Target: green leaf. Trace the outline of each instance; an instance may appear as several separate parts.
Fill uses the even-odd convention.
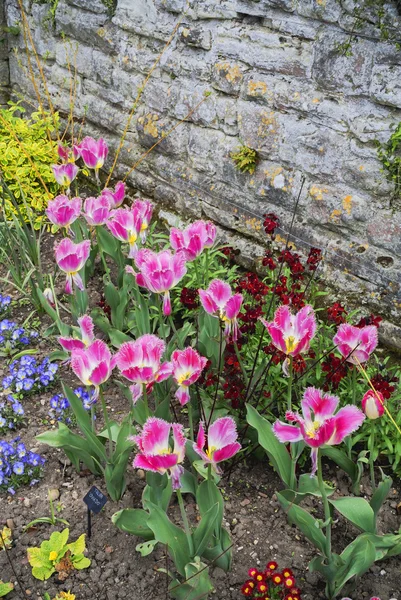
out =
[[[211,591],[214,589],[210,579],[207,566],[200,561],[199,557],[196,557],[194,561],[189,563],[185,567],[185,580],[181,583],[177,580],[173,580],[169,587],[169,592],[171,597],[178,600],[207,600]]]
[[[177,570],[181,575],[185,576],[185,566],[190,555],[187,538],[183,530],[182,530],[171,522],[164,511],[154,504],[148,503],[150,514],[147,520],[148,527],[153,531],[155,539],[159,542],[166,545],[171,556],[175,564]]]
[[[10,582],[11,583],[4,583],[0,582],[0,597],[4,597],[14,589],[14,585]]]
[[[225,528],[221,527],[220,536],[218,542],[215,538],[215,544],[210,548],[205,549],[202,556],[207,560],[214,563],[213,565],[222,569],[227,572],[231,569],[232,557],[232,544],[230,535]]]
[[[196,477],[192,473],[185,469],[181,479],[181,494],[189,493],[196,497],[196,493],[198,485]]]
[[[72,555],[79,555],[84,553],[86,545],[85,542],[85,534],[82,534],[76,541],[69,544],[68,545],[68,550],[70,550]]]
[[[348,556],[346,564],[340,568],[336,575],[335,591],[334,594],[337,595],[341,590],[347,581],[354,576],[359,576],[366,572],[375,561],[376,559],[376,552],[373,544],[369,539],[361,540],[358,543],[354,545],[353,550]],[[344,559],[343,552],[340,556]]]
[[[201,556],[208,545],[211,538],[216,521],[218,517],[218,509],[219,507],[217,503],[216,505],[210,507],[209,509],[203,516],[200,523],[196,529],[193,534],[194,546],[195,555]]]
[[[312,477],[308,473],[303,474],[299,477],[299,481],[297,494],[308,495],[313,495],[319,497],[321,497],[318,481],[317,477]],[[328,496],[332,495],[336,489],[324,483],[324,487]]]
[[[274,468],[284,483],[289,489],[291,481],[291,470],[292,466],[290,456],[284,444],[278,441],[272,430],[272,426],[270,422],[263,418],[251,405],[247,404],[247,422],[257,430],[259,443],[265,450]]]
[[[344,497],[336,500],[329,500],[330,504],[339,512],[357,527],[366,532],[373,533],[375,532],[375,519],[373,510],[369,503],[365,499],[357,497]]]
[[[330,447],[325,447],[320,449],[321,454],[327,457],[334,462],[343,470],[349,475],[353,482],[356,482],[358,479],[358,469],[354,462],[342,451],[338,448],[332,446]]]
[[[153,551],[158,542],[153,539],[136,545],[135,550],[139,552],[143,558],[144,557],[150,555]]]
[[[42,581],[49,579],[54,572],[55,572],[55,568],[53,567],[50,568],[46,567],[33,567],[32,569],[32,573],[33,577]]]
[[[282,494],[277,492],[277,496],[280,503],[287,515],[287,518],[299,528],[308,540],[324,554],[325,553],[326,539],[322,531],[319,527],[318,521],[302,508],[288,501]]]
[[[384,476],[382,481],[378,485],[374,493],[371,498],[370,505],[373,511],[376,518],[380,509],[387,497],[390,491],[393,482],[391,477],[387,476]]]
[[[172,495],[172,485],[171,480],[167,476],[156,473],[148,472],[146,475],[146,480],[148,485],[144,488],[142,495],[142,502],[145,509],[148,510],[148,502],[155,504],[165,511],[167,511]]]
[[[79,555],[77,556],[73,556],[72,559],[73,564],[75,569],[80,570],[84,569],[89,567],[91,563],[91,560],[83,555]]]
[[[125,532],[142,538],[146,540],[150,540],[154,539],[153,531],[147,526],[146,521],[149,515],[144,509],[135,509],[127,508],[114,513],[112,517],[112,522],[120,529]]]
[[[224,502],[220,490],[214,482],[210,480],[205,480],[199,485],[196,496],[197,502],[201,516],[206,516],[211,506],[215,507],[216,514],[215,533],[218,540],[219,538],[223,518]]]
[[[117,329],[113,328],[109,328],[107,332],[109,336],[109,338],[111,342],[114,347],[119,348],[123,343],[129,341],[127,342],[133,341],[132,337],[125,334]]]

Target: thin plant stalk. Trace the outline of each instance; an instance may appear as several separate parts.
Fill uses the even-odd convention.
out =
[[[104,396],[102,387],[100,385],[99,395],[102,407],[105,424],[108,432],[109,446],[109,457],[110,461],[112,460],[113,452],[113,445],[111,428]]]
[[[376,488],[375,480],[374,461],[375,436],[375,421],[371,420],[370,426],[371,428],[370,432],[369,447],[369,460],[370,474],[372,489],[372,493],[374,493]]]
[[[149,411],[148,400],[148,396],[146,388],[146,384],[143,384],[143,397],[144,403],[146,420],[149,416]]]
[[[287,405],[287,409],[288,411],[292,411],[292,397],[293,375],[293,356],[289,354],[289,375],[288,386]]]
[[[192,399],[190,399],[190,400],[188,403],[188,416],[190,432],[190,437],[193,442],[194,440],[194,435],[193,420],[193,416]]]
[[[209,427],[213,414],[217,400],[221,372],[222,364],[222,360],[223,332],[222,327],[220,321],[219,322],[220,335],[219,342],[219,356],[217,374],[217,380],[215,393],[210,413],[207,424],[207,428]]]
[[[318,463],[317,467],[318,483],[322,499],[324,511],[325,527],[325,554],[329,568],[332,564],[333,560],[332,556],[331,543],[331,524],[332,520],[331,516],[330,507],[327,496],[326,490],[324,485],[322,469],[321,452],[318,448],[318,454],[317,459]],[[329,598],[332,598],[334,593],[332,584],[328,583]]]
[[[194,555],[193,541],[191,532],[182,497],[181,490],[177,488],[176,492],[179,505],[184,526],[185,532],[187,537],[188,545],[191,557],[195,556]]]

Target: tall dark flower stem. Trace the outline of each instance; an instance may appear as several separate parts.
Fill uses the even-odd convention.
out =
[[[220,380],[222,366],[223,340],[223,332],[222,325],[219,320],[220,337],[219,338],[219,354],[217,374],[217,379],[215,393],[210,413],[207,423],[207,428],[209,427],[213,414],[217,400]]]

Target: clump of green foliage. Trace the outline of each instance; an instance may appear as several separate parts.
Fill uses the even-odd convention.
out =
[[[247,172],[253,174],[255,170],[258,160],[258,156],[257,151],[245,145],[243,145],[238,148],[236,152],[232,152],[230,155],[233,160],[235,164],[237,169],[242,172]]]
[[[27,218],[24,198],[37,215],[35,217],[35,227],[39,226],[42,220],[42,214],[49,200],[56,195],[59,187],[54,178],[51,165],[57,161],[57,143],[52,138],[59,125],[58,114],[53,115],[45,112],[33,112],[29,118],[23,118],[24,108],[17,103],[10,103],[9,108],[0,109],[0,171],[3,179],[19,205],[20,212],[23,218]],[[15,208],[6,197],[5,201],[6,216],[17,215]]]
[[[46,18],[46,21],[45,26],[49,21],[53,26],[55,25],[55,21],[56,11],[58,6],[59,0],[33,0],[33,3],[40,4],[49,4],[49,12]]]
[[[378,156],[383,166],[388,178],[394,185],[394,196],[401,199],[401,121],[386,143],[377,142],[378,151]]]
[[[81,570],[90,566],[91,560],[84,556],[85,547],[85,534],[82,534],[74,543],[68,543],[69,529],[67,528],[60,532],[53,532],[48,540],[43,541],[40,547],[32,547],[27,549],[29,563],[32,567],[32,575],[36,578],[43,581],[49,579],[53,573],[58,572],[64,580],[68,574],[75,569]]]
[[[0,579],[0,597],[4,597],[14,589],[14,585],[11,583],[3,583]]]

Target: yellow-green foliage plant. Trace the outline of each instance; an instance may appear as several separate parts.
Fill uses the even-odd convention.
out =
[[[26,217],[26,211],[23,200],[23,195],[36,214],[35,219],[35,228],[40,226],[48,200],[57,195],[59,187],[55,180],[51,167],[57,160],[57,143],[54,138],[59,125],[58,114],[53,115],[45,112],[33,112],[28,119],[21,116],[26,110],[17,103],[10,103],[9,107],[0,110],[0,172],[2,177],[20,206],[21,216]],[[11,203],[6,201],[6,215],[17,214]]]

